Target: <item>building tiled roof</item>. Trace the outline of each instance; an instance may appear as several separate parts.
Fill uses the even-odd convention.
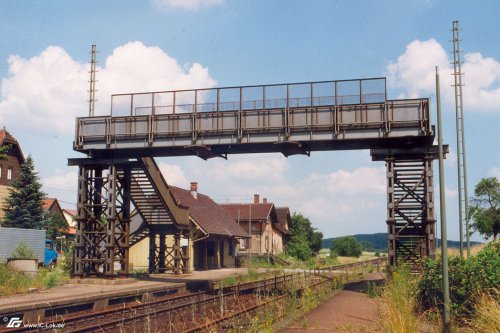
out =
[[[290,231],[286,229],[284,229],[286,228],[279,223],[276,223],[274,226],[275,228],[283,234],[285,235],[289,235],[290,233]]]
[[[17,143],[17,141],[4,127],[1,131],[0,129],[0,144],[2,145],[5,143]]]
[[[65,212],[74,217],[76,217],[78,213],[77,210],[67,209],[62,209],[64,213]]]
[[[56,201],[56,199],[54,198],[46,198],[44,199],[43,200],[43,209],[45,210],[49,210],[53,205]]]
[[[65,234],[70,235],[76,235],[76,228],[74,227],[69,227],[65,233]]]
[[[231,217],[235,220],[250,220],[257,221],[255,220],[265,221],[272,212],[274,204],[270,203],[260,203],[256,204],[219,204],[225,211],[229,213]]]
[[[18,142],[4,127],[0,131],[0,146],[8,145],[15,146],[15,150],[16,148],[18,152],[18,154],[16,154],[20,164],[21,164],[25,162],[25,158],[19,143]]]
[[[288,229],[291,218],[290,211],[288,207],[276,207],[276,211],[278,222],[278,223],[286,229]]]
[[[288,216],[290,215],[290,211],[288,207],[276,207],[276,211],[277,215],[279,221],[287,221]]]
[[[209,234],[221,235],[237,237],[249,237],[248,233],[243,230],[226,212],[209,197],[200,193],[197,193],[197,198],[193,197],[190,191],[176,187],[170,185],[170,188],[176,200],[182,205],[188,207],[188,212],[191,218],[202,228]]]

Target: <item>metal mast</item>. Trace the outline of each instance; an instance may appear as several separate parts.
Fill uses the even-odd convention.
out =
[[[89,97],[89,117],[93,117],[94,115],[94,105],[96,100],[95,97],[96,87],[95,89],[96,79],[96,53],[97,53],[96,49],[96,45],[92,45],[91,54],[91,60],[90,65],[91,63],[90,75],[90,79],[89,84],[90,82]]]
[[[467,248],[467,258],[470,254],[470,233],[469,228],[468,205],[467,178],[465,140],[464,117],[463,110],[462,85],[461,59],[460,40],[459,33],[461,29],[459,27],[459,21],[453,21],[453,25],[452,29],[453,35],[453,52],[454,78],[455,96],[456,118],[457,148],[458,185],[459,214],[460,252],[461,257],[463,257],[463,225],[465,219]]]

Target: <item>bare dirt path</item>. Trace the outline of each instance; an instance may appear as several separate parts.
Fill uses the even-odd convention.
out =
[[[361,281],[351,283],[345,286],[344,290],[339,293],[314,310],[310,312],[303,318],[281,331],[281,333],[318,332],[334,332],[338,333],[349,332],[379,332],[377,323],[378,317],[377,306],[375,300],[369,297],[366,292],[368,281],[375,282],[383,281],[384,273],[370,273]]]

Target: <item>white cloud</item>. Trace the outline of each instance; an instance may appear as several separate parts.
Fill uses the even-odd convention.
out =
[[[388,78],[388,82],[391,86],[405,89],[404,95],[411,98],[418,97],[433,91],[435,85],[435,66],[439,66],[443,72],[448,68],[449,59],[448,61],[447,53],[439,43],[433,39],[425,41],[416,40],[407,45],[405,53],[398,58],[397,62],[387,65]]]
[[[15,127],[23,130],[34,129],[50,132],[63,133],[74,132],[74,117],[84,111],[87,91],[87,70],[86,65],[75,62],[60,46],[49,46],[42,53],[29,59],[25,59],[15,55],[11,55],[8,60],[10,77],[2,79],[1,89],[2,95],[0,101],[0,122],[15,133]]]
[[[496,177],[499,181],[500,179],[500,168],[498,167],[493,167],[488,173],[488,175],[492,177]]]
[[[75,171],[69,171],[65,173],[61,170],[56,170],[56,174],[52,176],[46,177],[41,180],[43,186],[49,189],[53,189],[72,190],[77,187],[78,173]]]
[[[206,162],[194,159],[185,164],[182,169],[187,179],[199,181],[199,191],[210,196],[217,202],[253,202],[253,194],[258,194],[279,206],[288,206],[292,212],[299,212],[310,218],[316,228],[321,230],[328,236],[338,235],[340,229],[343,234],[381,231],[385,230],[385,197],[386,180],[384,167],[360,167],[353,170],[344,169],[332,172],[318,172],[310,174],[300,170],[303,165],[296,158],[287,159],[278,155],[262,155],[233,156],[227,161],[220,159]],[[313,156],[306,163],[316,163]],[[184,188],[188,187],[187,182]]]
[[[467,106],[473,109],[489,109],[498,111],[500,106],[500,62],[490,57],[485,58],[479,53],[471,53],[465,55],[465,60],[462,69],[465,74],[463,80],[467,86],[463,87],[465,102],[467,102]]]
[[[280,157],[275,157],[252,155],[248,156],[241,156],[225,161],[221,160],[215,161],[214,166],[207,171],[207,175],[211,178],[220,181],[227,182],[228,179],[238,180],[238,182],[254,182],[262,179],[266,179],[268,183],[277,184],[284,182],[284,173],[289,167],[287,160]]]
[[[361,194],[365,195],[378,194],[382,194],[386,192],[386,182],[385,167],[376,168],[370,167],[361,167],[351,172],[344,170],[340,170],[330,174],[328,177],[328,189],[330,193],[340,194],[357,195]]]
[[[161,161],[158,165],[163,176],[168,184],[183,188],[186,188],[189,184],[188,180],[187,180],[183,171],[180,166],[168,164]]]
[[[14,55],[8,57],[10,76],[2,80],[0,106],[0,123],[4,124],[12,133],[28,131],[58,135],[68,135],[74,133],[74,120],[76,116],[86,116],[88,112],[88,64],[75,61],[60,46],[49,46],[41,53],[29,59]],[[96,114],[109,114],[110,106],[110,95],[115,93],[152,91],[206,87],[214,86],[215,82],[208,73],[208,69],[197,63],[187,66],[182,66],[160,48],[146,46],[140,42],[130,42],[115,49],[105,61],[105,66],[98,71]]]
[[[78,176],[77,171],[73,169],[69,171],[66,169],[56,169],[53,175],[48,176],[41,179],[42,186],[42,190],[46,193],[48,197],[53,198],[57,198],[62,207],[75,209],[76,207]]]
[[[196,10],[202,7],[209,7],[223,4],[225,0],[153,0],[153,2],[157,7],[162,8],[179,8],[187,10]]]
[[[435,65],[440,67],[440,81],[442,102],[454,110],[454,85],[453,72],[452,60],[443,46],[433,39],[424,41],[416,40],[407,45],[405,52],[394,62],[387,65],[387,73],[389,85],[402,91],[399,97],[426,97],[435,94]],[[500,61],[490,57],[484,57],[479,53],[467,53],[463,58],[462,72],[465,74],[462,76],[463,92],[464,111],[500,111]]]
[[[205,88],[214,86],[216,81],[209,76],[208,69],[197,63],[185,67],[180,65],[177,60],[171,57],[158,47],[149,47],[138,41],[131,42],[116,48],[110,56],[106,59],[104,68],[99,69],[98,78],[99,94],[104,96],[105,106],[109,105],[109,98],[110,94],[137,92],[159,91],[183,89]],[[106,107],[104,112],[108,112]]]

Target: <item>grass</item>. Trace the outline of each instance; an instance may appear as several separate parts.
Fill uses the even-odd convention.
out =
[[[56,268],[52,272],[45,268],[40,268],[35,276],[25,274],[8,269],[6,265],[0,264],[0,296],[14,295],[28,292],[30,288],[45,289],[52,288],[69,279],[69,275],[60,268]]]
[[[471,245],[470,251],[471,257],[476,255],[488,244],[486,243],[482,244],[476,244],[472,246]],[[451,247],[446,249],[449,257],[456,256],[460,256],[460,249],[457,247]],[[467,258],[467,251],[466,247],[463,248],[464,258]],[[438,248],[436,252],[439,255],[441,252],[441,248]]]
[[[417,329],[418,319],[416,315],[417,305],[416,292],[417,288],[415,278],[410,274],[409,270],[402,267],[393,273],[392,279],[390,280],[379,299],[380,324],[384,332],[391,333],[416,333]]]
[[[500,293],[497,289],[494,295],[480,294],[475,297],[476,305],[475,313],[472,319],[469,321],[467,323],[471,332],[492,333],[500,333]]]

